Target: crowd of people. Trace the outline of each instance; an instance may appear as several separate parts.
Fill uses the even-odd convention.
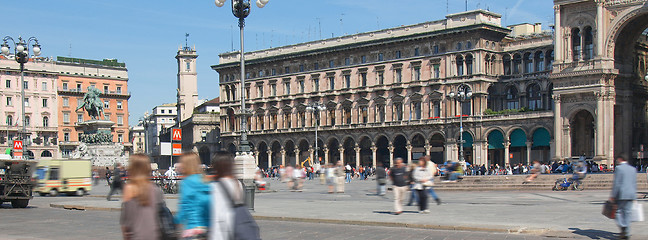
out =
[[[151,181],[152,177],[151,162],[149,156],[142,154],[135,154],[130,156],[127,172],[127,183],[123,185],[123,197],[120,221],[124,239],[170,239],[168,235],[179,233],[171,239],[260,239],[258,227],[245,207],[245,194],[242,183],[233,176],[234,155],[227,152],[217,152],[211,162],[211,166],[206,170],[200,165],[200,157],[195,153],[184,153],[180,158],[175,170],[183,177],[179,184],[178,210],[172,220],[171,227],[163,223],[165,219],[161,209],[165,209],[164,196],[160,188]]]

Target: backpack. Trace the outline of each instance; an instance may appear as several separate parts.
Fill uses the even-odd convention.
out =
[[[159,192],[158,196],[157,211],[158,221],[160,233],[161,240],[174,240],[178,239],[176,226],[174,222],[174,218],[170,210],[166,206],[163,195],[162,195],[161,191],[157,191]]]
[[[234,213],[234,223],[233,236],[230,236],[230,239],[237,240],[261,240],[259,227],[254,219],[250,213],[247,207],[244,203],[240,204],[235,203],[229,192],[225,186],[219,181],[218,184],[221,188],[231,203],[232,209]]]

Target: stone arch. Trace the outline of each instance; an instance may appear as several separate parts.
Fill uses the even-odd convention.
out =
[[[295,144],[293,140],[290,139],[285,141],[284,149],[285,151],[285,157],[286,165],[296,166],[297,163],[298,165],[298,156],[296,156],[295,151],[297,149]]]
[[[360,165],[363,166],[374,166],[373,159],[373,153],[371,148],[375,145],[374,144],[369,136],[363,136],[359,138],[360,140],[358,146],[359,144],[360,150]]]
[[[639,5],[630,7],[617,15],[611,23],[609,24],[610,28],[606,36],[605,45],[608,51],[603,53],[608,57],[617,60],[616,46],[625,43],[619,41],[619,37],[626,35],[624,32],[628,26],[634,26],[642,30],[648,27],[648,8],[644,5]],[[634,44],[630,45],[634,47]]]
[[[510,144],[509,149],[509,153],[510,157],[509,162],[511,165],[523,163],[521,164],[528,164],[530,159],[527,159],[527,152],[530,149],[527,149],[528,135],[526,131],[522,128],[513,128],[507,133]]]
[[[583,154],[587,157],[593,157],[595,154],[594,150],[595,140],[595,133],[594,129],[595,125],[595,119],[593,114],[586,110],[580,110],[569,119],[570,132],[571,144],[571,156],[580,156]]]
[[[446,161],[445,156],[446,147],[445,149],[446,140],[443,132],[436,131],[438,132],[433,132],[429,141],[430,149],[430,154],[429,154],[432,161],[438,164],[442,164]]]
[[[297,158],[300,162],[304,161],[310,157],[310,153],[309,151],[311,147],[309,143],[306,139],[300,139],[298,143],[297,147],[300,152],[299,151],[299,156],[297,156]],[[308,163],[308,167],[310,164],[311,163]],[[307,166],[306,164],[303,166]]]
[[[390,146],[389,138],[385,135],[381,134],[380,133],[375,140],[375,144],[377,148],[376,157],[376,161],[378,162],[382,162],[383,166],[390,167],[391,167],[390,162],[390,157],[389,144]]]
[[[348,164],[354,167],[360,164],[357,162],[356,155],[355,146],[356,148],[356,143],[355,139],[349,136],[347,136],[344,140],[343,144],[344,154],[343,152],[344,158],[344,165]]]
[[[394,148],[394,159],[400,157],[404,159],[404,163],[408,163],[408,156],[407,145],[409,142],[404,134],[396,134],[392,143],[392,144]]]
[[[41,157],[50,157],[50,158],[54,156],[52,155],[51,151],[47,150],[45,150],[41,152]]]
[[[268,146],[266,142],[264,141],[260,141],[257,148],[258,152],[258,157],[257,155],[258,160],[258,164],[261,169],[268,169],[272,167],[272,163],[269,161]]]
[[[339,152],[340,145],[339,140],[335,137],[330,137],[327,141],[328,154],[329,162],[336,163],[337,163],[337,161],[341,160]]]
[[[541,162],[549,162],[550,158],[550,144],[552,138],[551,133],[546,127],[542,126],[538,126],[530,132],[532,133],[531,140],[532,141],[531,152],[529,161],[537,160]]]
[[[269,157],[270,157],[270,161],[272,165],[273,166],[284,165],[286,164],[282,163],[282,156],[281,154],[282,146],[278,140],[276,140],[272,142],[271,147],[270,149],[272,153]]]
[[[426,155],[426,153],[425,146],[426,146],[428,142],[422,133],[414,133],[411,139],[412,154],[411,159],[417,159],[422,156]]]
[[[504,144],[508,141],[504,137],[503,132],[500,128],[492,128],[487,131],[486,138],[487,143],[488,147],[488,156],[489,164],[492,165],[498,164],[501,167],[505,165],[505,161],[504,150],[505,146]]]
[[[228,146],[227,150],[231,153],[234,154],[236,154],[237,150],[235,144],[233,143],[229,143]]]

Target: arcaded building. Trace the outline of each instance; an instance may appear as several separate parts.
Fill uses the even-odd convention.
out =
[[[373,165],[377,160],[390,165],[394,157],[404,157],[408,161],[429,153],[437,162],[458,160],[459,144],[464,144],[466,161],[475,164],[509,164],[569,159],[582,155],[604,164],[612,164],[615,155],[641,156],[648,130],[646,64],[648,57],[644,32],[648,26],[648,1],[555,0],[555,21],[551,31],[542,31],[538,24],[523,24],[505,27],[501,25],[500,15],[482,10],[452,14],[441,20],[246,53],[247,65],[245,93],[249,98],[249,138],[261,167],[300,162],[315,153],[315,117],[306,107],[314,103],[325,104],[326,110],[319,115],[318,154],[324,163],[339,160],[354,165]],[[238,77],[238,52],[221,54],[220,63],[212,68],[220,73],[222,142],[227,149],[234,150],[240,135],[239,120],[241,116],[239,106],[240,83]],[[472,98],[462,104],[446,96],[460,87],[468,87],[473,93]],[[464,116],[464,133],[459,133],[459,116]],[[460,143],[460,134],[465,141]]]

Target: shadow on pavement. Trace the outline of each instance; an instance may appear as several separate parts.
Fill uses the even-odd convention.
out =
[[[373,211],[373,213],[383,214],[392,215],[395,213],[391,211]],[[415,214],[419,214],[419,211],[404,211],[402,212],[403,214],[410,213]]]
[[[569,228],[569,230],[574,231],[571,233],[583,236],[588,237],[591,239],[606,239],[610,240],[614,239],[618,239],[617,234],[615,233],[610,232],[601,230],[590,229],[582,230],[584,229],[574,228]]]

